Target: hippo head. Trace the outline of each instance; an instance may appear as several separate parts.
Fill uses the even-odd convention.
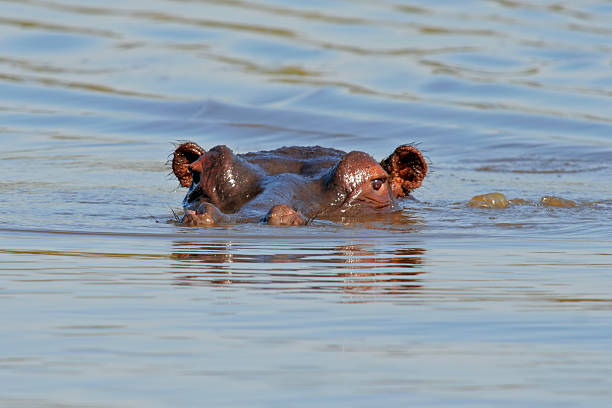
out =
[[[404,145],[397,148],[394,153],[380,163],[373,159],[369,154],[358,151],[353,151],[345,155],[322,179],[326,197],[318,215],[326,218],[347,217],[359,217],[365,214],[391,212],[398,209],[396,198],[409,196],[411,191],[420,186],[427,171],[427,165],[420,152],[412,146]]]
[[[379,163],[366,153],[358,151],[346,153],[337,150],[318,147],[296,147],[243,154],[234,154],[227,146],[218,146],[206,151],[193,142],[186,142],[174,151],[173,170],[182,186],[190,188],[183,201],[186,216],[182,223],[196,225],[215,223],[223,220],[244,218],[249,214],[266,214],[262,219],[270,224],[285,225],[307,224],[307,219],[318,218],[337,220],[359,219],[362,215],[392,212],[398,209],[397,198],[409,196],[412,190],[420,186],[427,172],[427,164],[418,149],[409,145],[401,145],[388,157]]]

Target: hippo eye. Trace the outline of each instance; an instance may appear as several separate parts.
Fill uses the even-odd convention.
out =
[[[378,178],[371,181],[372,188],[377,191],[381,188],[386,180],[382,178]]]

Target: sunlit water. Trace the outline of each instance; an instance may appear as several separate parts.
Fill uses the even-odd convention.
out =
[[[4,312],[0,340],[0,407],[241,406],[282,407],[461,406],[609,407],[612,395],[612,5],[602,1],[563,2],[481,1],[448,2],[350,1],[320,2],[174,1],[17,1],[0,3],[0,301]],[[416,142],[430,161],[430,174],[400,215],[348,226],[318,221],[307,227],[274,227],[252,224],[185,229],[172,222],[184,194],[165,163],[176,141],[193,140],[206,148],[223,143],[240,152],[308,144],[367,151],[380,160],[401,143]],[[471,196],[492,192],[521,200],[502,210],[468,207]],[[542,196],[557,196],[577,203],[572,208],[539,205]]]

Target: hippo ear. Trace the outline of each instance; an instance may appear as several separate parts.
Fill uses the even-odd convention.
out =
[[[410,191],[419,187],[426,175],[428,167],[426,162],[421,152],[413,146],[409,145],[401,145],[387,158],[380,163],[383,168],[390,176],[390,182],[393,193],[396,197],[403,197],[408,195]]]
[[[178,179],[182,187],[189,187],[192,182],[192,175],[188,168],[189,164],[195,162],[199,157],[205,153],[205,150],[195,143],[193,142],[185,142],[177,147],[173,154],[172,167],[173,172]]]

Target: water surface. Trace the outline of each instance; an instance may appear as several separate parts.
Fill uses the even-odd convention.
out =
[[[612,28],[612,6],[602,1],[571,2],[481,1],[454,2],[342,1],[327,2],[247,1],[159,1],[103,2],[25,0],[1,2],[0,37],[0,300],[5,310],[0,343],[0,405],[9,407],[240,406],[467,406],[608,407],[612,398],[612,166]],[[254,224],[185,229],[172,222],[185,192],[171,176],[166,161],[176,142],[193,139],[205,148],[224,143],[239,153],[290,145],[317,144],[345,150],[359,149],[381,160],[399,144],[416,142],[430,161],[430,175],[397,216],[349,226],[317,221],[307,227],[272,227]],[[524,201],[501,210],[467,207],[471,196],[495,191]],[[539,205],[542,196],[557,196],[577,203],[569,208]]]

